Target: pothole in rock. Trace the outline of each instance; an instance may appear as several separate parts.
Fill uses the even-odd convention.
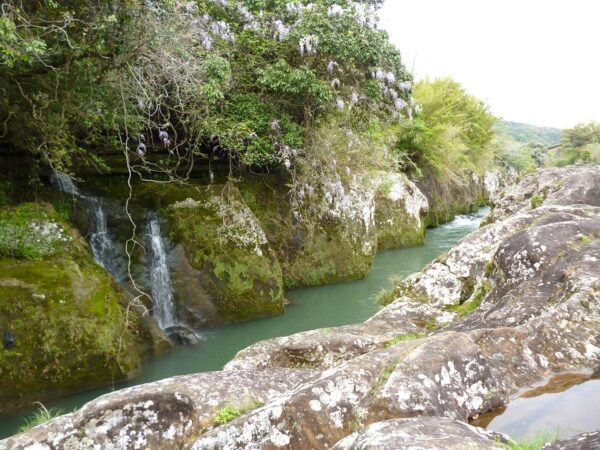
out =
[[[594,431],[600,428],[600,370],[593,374],[587,373],[567,373],[554,376],[544,385],[527,391],[505,407],[486,413],[471,421],[473,425],[506,434],[517,440],[526,440],[543,435],[555,438],[565,439],[586,432]]]

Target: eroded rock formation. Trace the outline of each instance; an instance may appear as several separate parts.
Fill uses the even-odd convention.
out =
[[[101,419],[94,416],[72,424],[83,448],[135,448],[136,439],[147,438],[146,448],[239,449],[395,448],[395,435],[428,448],[439,442],[450,448],[458,440],[476,443],[481,448],[497,448],[499,439],[458,422],[507,404],[520,390],[561,371],[592,370],[600,365],[600,197],[596,194],[600,182],[600,166],[589,166],[534,173],[500,196],[490,223],[462,240],[454,249],[396,286],[392,302],[364,324],[312,332],[261,342],[241,352],[221,373],[197,375],[207,378],[202,386],[214,396],[216,418],[232,396],[241,398],[249,394],[262,402],[210,427],[190,419],[158,421],[154,417],[171,414],[171,402],[156,402],[151,413],[136,415],[135,429],[120,421],[124,410],[135,410],[138,400],[135,389],[110,394],[85,407],[75,416],[80,421],[90,408],[103,408]],[[51,442],[58,430],[64,429],[64,417],[3,442],[0,447],[21,449],[38,442],[40,449],[58,448]],[[190,378],[177,378],[143,386],[146,391],[161,392],[161,386],[171,383],[172,399],[184,396],[195,384]],[[550,177],[557,181],[548,185],[543,204],[525,200],[535,184]],[[271,395],[259,397],[262,377],[286,382]],[[191,402],[188,410],[177,417],[205,415],[205,402]],[[189,423],[190,431],[176,437],[171,425],[184,427]],[[552,448],[576,448],[568,441]],[[152,430],[152,439],[139,431],[145,428]],[[93,420],[94,432],[86,436]],[[584,438],[593,444],[594,434]]]

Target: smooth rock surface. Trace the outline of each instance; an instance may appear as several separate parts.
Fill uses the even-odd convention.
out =
[[[507,447],[501,444],[508,442],[507,438],[497,433],[487,432],[464,423],[436,417],[420,417],[407,419],[398,419],[375,423],[345,438],[332,447],[333,450],[422,450],[430,449],[435,450],[443,449],[454,450],[476,449],[485,450],[497,449],[501,450]]]

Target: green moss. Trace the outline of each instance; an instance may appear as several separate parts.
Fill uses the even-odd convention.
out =
[[[391,200],[382,192],[380,187],[380,191],[376,197],[375,221],[377,229],[378,245],[379,250],[414,247],[424,243],[426,229],[424,223],[420,223],[399,204]]]
[[[136,335],[143,335],[137,314],[130,313],[129,327],[126,327],[123,306],[126,301],[110,276],[93,261],[83,240],[47,206],[36,208],[25,204],[28,220],[39,221],[48,217],[55,217],[69,239],[60,251],[38,252],[35,259],[17,258],[0,258],[0,330],[11,332],[15,338],[15,347],[9,351],[0,351],[0,375],[10,389],[0,388],[0,410],[58,395],[111,383],[116,380],[130,378],[138,373],[140,362]]]
[[[545,195],[540,193],[541,194],[534,194],[530,200],[531,209],[535,209],[543,205],[543,204],[545,200]]]
[[[294,223],[290,206],[287,184],[289,180],[270,176],[255,177],[246,177],[240,185],[240,191],[248,206],[254,213],[261,224],[271,247],[280,264],[286,288],[321,285],[364,278],[369,272],[376,253],[376,244],[372,241],[372,247],[367,253],[363,252],[363,242],[350,236],[354,235],[361,236],[363,231],[352,227],[361,227],[362,224],[343,224],[328,219],[311,220],[306,218],[300,223]]]
[[[232,186],[225,187],[221,186],[200,193],[197,202],[173,204],[165,210],[171,235],[174,240],[183,244],[188,258],[192,266],[200,271],[205,285],[215,301],[221,316],[228,322],[234,322],[270,316],[283,313],[283,286],[281,268],[266,242],[260,242],[262,230],[251,228],[258,224],[239,196],[238,190]]]
[[[458,305],[454,305],[446,306],[447,310],[455,312],[461,317],[467,316],[471,314],[478,309],[482,302],[486,296],[491,290],[491,285],[489,281],[483,281],[479,286],[475,292],[465,301]]]
[[[397,336],[392,339],[385,344],[385,347],[391,347],[403,342],[419,339],[427,335],[423,332],[416,332],[418,333],[414,333]]]
[[[230,404],[226,405],[218,411],[216,416],[214,420],[215,425],[218,426],[226,424],[236,419],[246,413],[263,405],[263,403],[255,399],[251,399],[246,401],[244,405],[240,407]]]
[[[587,245],[592,243],[596,239],[592,236],[585,235],[580,238],[580,242],[584,245]]]
[[[492,259],[486,263],[484,267],[484,275],[489,278],[491,276],[494,266],[494,260]]]
[[[11,207],[0,210],[0,257],[28,258],[35,260],[40,260],[60,252],[71,245],[71,238],[62,222],[62,217],[48,205],[33,203],[26,203],[15,207]]]
[[[382,369],[376,382],[373,386],[370,391],[370,395],[372,396],[379,392],[382,388],[387,382],[392,374],[396,369],[398,365],[402,360],[402,358],[396,358]]]

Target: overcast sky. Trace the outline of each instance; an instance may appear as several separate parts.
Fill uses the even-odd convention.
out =
[[[495,114],[509,120],[543,126],[570,127],[580,122],[600,121],[600,0],[387,0],[381,12],[381,27],[389,31],[392,42],[399,47],[408,68],[413,68],[417,79],[450,76],[463,84],[468,92],[486,101]]]

